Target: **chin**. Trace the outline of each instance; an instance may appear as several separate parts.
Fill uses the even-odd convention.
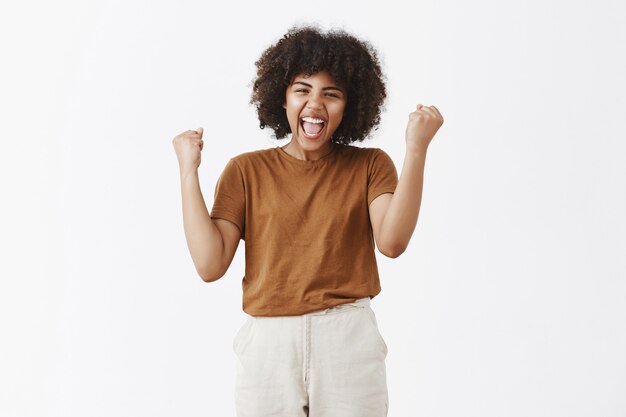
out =
[[[330,140],[319,138],[320,139],[311,140],[305,137],[299,136],[298,139],[298,143],[304,148],[311,149],[315,149],[322,148],[327,145],[330,141]]]

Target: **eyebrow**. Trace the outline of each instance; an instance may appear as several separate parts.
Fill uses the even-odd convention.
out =
[[[339,91],[343,93],[344,92],[341,88],[334,86],[327,86],[329,87],[325,87],[321,90],[335,90]],[[296,81],[292,84],[301,84],[306,86],[310,88],[312,88],[312,85],[309,84],[301,81]]]

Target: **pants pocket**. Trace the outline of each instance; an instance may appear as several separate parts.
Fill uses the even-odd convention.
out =
[[[252,326],[254,319],[249,316],[244,323],[240,328],[234,337],[232,346],[233,350],[237,356],[240,356],[242,344],[248,339],[248,334]]]
[[[384,339],[379,330],[377,321],[374,310],[369,306],[367,306],[362,309],[364,313],[363,313],[366,317],[366,321],[371,328],[373,333],[375,336],[380,347],[383,351],[386,357],[388,353],[388,348],[386,343]]]

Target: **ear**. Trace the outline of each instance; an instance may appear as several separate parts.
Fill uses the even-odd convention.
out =
[[[282,105],[282,106],[285,110],[287,106],[286,107],[286,103],[285,101]]]

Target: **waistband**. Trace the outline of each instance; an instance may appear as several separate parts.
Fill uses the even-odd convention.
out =
[[[331,314],[345,310],[356,308],[360,308],[370,306],[371,299],[369,296],[364,298],[358,299],[353,302],[340,304],[336,306],[303,314],[302,316],[320,315]]]

